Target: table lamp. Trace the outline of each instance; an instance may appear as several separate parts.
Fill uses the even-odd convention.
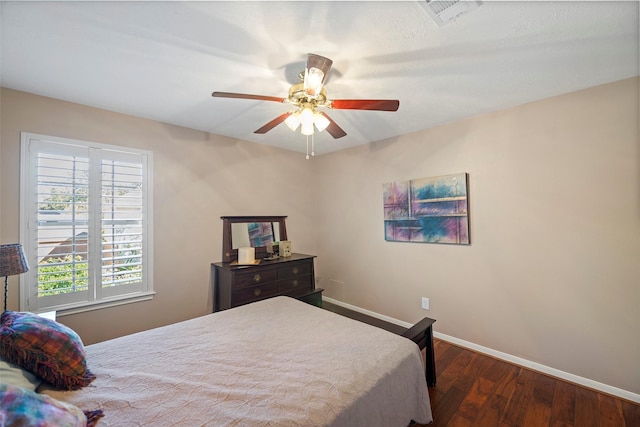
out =
[[[0,277],[5,276],[4,301],[4,311],[7,310],[8,276],[20,274],[28,271],[29,267],[21,245],[19,244],[4,244],[0,246]]]

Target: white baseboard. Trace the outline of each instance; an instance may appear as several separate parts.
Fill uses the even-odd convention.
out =
[[[545,374],[582,386],[640,404],[640,394],[635,393],[585,378],[515,356],[447,335],[440,333],[434,331],[434,337],[465,348],[536,371]],[[409,328],[412,324],[380,314],[330,298],[324,297],[322,299],[329,302],[388,322],[393,323]]]
[[[323,296],[322,299],[333,304],[344,307],[350,310],[356,311],[376,318],[408,328],[412,326],[412,324],[390,317],[371,311],[336,300]]]

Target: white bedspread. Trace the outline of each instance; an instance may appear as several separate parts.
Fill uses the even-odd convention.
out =
[[[422,360],[418,347],[411,341],[378,328],[352,320],[287,297],[277,297],[175,324],[87,346],[88,366],[98,377],[89,387],[76,391],[44,390],[46,394],[74,404],[84,410],[104,409],[104,416],[97,425],[101,426],[279,426],[406,427],[412,419],[420,423],[429,423],[432,419]]]

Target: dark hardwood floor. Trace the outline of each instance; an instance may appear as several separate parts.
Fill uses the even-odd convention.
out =
[[[640,426],[640,405],[570,383],[457,346],[441,340],[434,342],[437,378],[437,386],[429,388],[434,421],[430,426],[447,426],[516,427],[525,426],[540,427],[544,426],[563,427],[569,426],[584,427],[625,427]]]

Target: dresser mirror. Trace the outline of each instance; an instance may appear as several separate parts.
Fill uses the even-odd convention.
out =
[[[255,258],[260,259],[268,256],[267,251],[267,245],[274,242],[287,240],[285,221],[286,216],[222,216],[223,224],[223,262],[231,262],[238,259],[238,248],[250,246],[255,248]]]

